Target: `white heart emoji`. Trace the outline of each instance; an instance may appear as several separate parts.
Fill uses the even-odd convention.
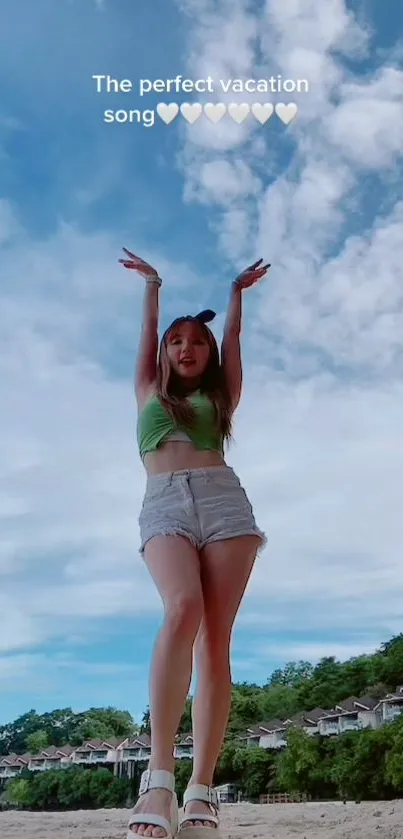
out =
[[[156,109],[159,116],[167,126],[175,119],[179,112],[179,106],[175,103],[158,103]]]
[[[207,103],[204,107],[204,112],[208,119],[215,124],[219,122],[222,118],[226,112],[226,106],[222,103],[216,103],[218,104],[211,103]]]
[[[200,103],[183,103],[180,107],[181,114],[189,124],[194,124],[199,118],[202,113],[202,107]]]
[[[265,124],[272,115],[274,110],[273,104],[269,103],[254,103],[251,107],[251,111],[253,115],[262,125]]]
[[[275,105],[275,111],[277,115],[282,121],[286,126],[295,118],[298,109],[296,103],[290,103],[286,104],[281,102]]]
[[[250,106],[246,103],[231,103],[228,107],[228,113],[231,117],[237,124],[241,124],[245,120],[248,115],[250,111]]]

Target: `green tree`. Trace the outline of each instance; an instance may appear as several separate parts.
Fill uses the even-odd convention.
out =
[[[150,737],[151,731],[151,727],[150,710],[148,706],[147,708],[143,714],[142,720],[139,731],[140,734],[148,734]]]
[[[272,779],[275,768],[275,757],[273,753],[267,750],[250,747],[236,749],[234,757],[234,769],[238,770],[240,783],[243,794],[248,798],[255,799],[262,795],[267,793],[268,786]]]
[[[36,810],[60,810],[59,795],[59,785],[61,774],[61,770],[48,770],[50,771],[34,773],[31,782],[32,808]]]
[[[381,680],[387,683],[391,691],[395,690],[398,685],[403,683],[403,634],[394,637],[382,645],[381,650],[382,661]]]
[[[298,692],[296,688],[285,685],[275,685],[270,688],[262,690],[258,696],[259,714],[259,721],[267,721],[271,719],[278,719],[283,720],[292,716],[299,709],[298,696]]]
[[[314,669],[311,677],[301,684],[298,690],[298,702],[300,708],[308,710],[315,707],[328,708],[333,707],[336,701],[346,697],[344,681],[344,673],[342,664],[336,661],[334,657],[324,657],[319,662]]]
[[[310,662],[301,660],[298,662],[288,662],[283,669],[279,668],[273,672],[268,682],[269,686],[283,686],[295,688],[299,687],[304,682],[312,677],[314,668]]]
[[[244,731],[249,726],[259,721],[261,712],[260,701],[261,689],[256,688],[243,685],[233,685],[232,689],[231,706],[231,710],[227,733],[227,738]]]
[[[238,743],[233,739],[228,739],[224,744],[219,757],[216,767],[214,781],[216,785],[235,782],[240,780],[240,777],[238,769],[239,761],[236,756],[238,752],[244,753],[245,748]]]
[[[184,709],[178,731],[179,734],[187,734],[192,731],[192,703],[193,699],[190,695],[186,700]]]
[[[138,729],[128,711],[121,711],[110,707],[108,708],[92,708],[82,714],[77,715],[74,721],[73,729],[70,734],[69,742],[73,745],[80,745],[84,740],[91,739],[97,739],[106,740],[109,738],[124,738],[133,736],[138,733]]]
[[[21,754],[27,751],[26,739],[28,735],[33,733],[41,728],[41,721],[35,710],[31,710],[7,725],[1,727],[0,735],[0,742],[2,749],[2,754],[14,753]]]
[[[139,731],[129,712],[118,710],[114,708],[91,708],[87,711],[79,714],[74,714],[70,707],[39,715],[33,710],[21,716],[11,723],[0,727],[0,755],[11,753],[21,754],[29,750],[28,738],[39,731],[46,733],[48,739],[46,745],[60,746],[69,743],[73,745],[79,745],[86,739],[96,738],[107,739],[112,737],[123,738],[132,736]]]
[[[290,727],[287,733],[287,747],[278,756],[276,777],[281,790],[288,793],[298,793],[311,794],[319,763],[318,741],[313,737],[309,735],[302,729]]]
[[[28,734],[26,738],[26,744],[28,751],[35,755],[44,749],[49,745],[49,738],[47,732],[43,730],[38,730],[30,734]]]
[[[7,783],[4,795],[4,800],[6,804],[22,809],[30,807],[32,803],[31,792],[31,785],[28,779],[14,778]]]
[[[390,728],[375,730],[369,730],[358,732],[349,732],[340,737],[335,739],[335,753],[331,774],[337,786],[339,795],[344,798],[351,798],[358,801],[367,800],[382,800],[393,794],[392,789],[385,776],[385,760],[392,741],[392,732]]]
[[[377,681],[379,670],[375,665],[376,660],[374,656],[368,655],[363,655],[352,658],[343,665],[344,688],[345,696],[360,696],[367,692],[368,686]]]
[[[403,796],[403,718],[399,718],[390,726],[391,742],[391,748],[385,753],[385,779],[393,788],[399,796]]]

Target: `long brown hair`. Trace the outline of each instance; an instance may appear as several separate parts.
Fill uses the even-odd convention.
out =
[[[167,342],[173,329],[185,322],[196,322],[204,334],[210,349],[209,359],[200,381],[199,390],[209,398],[214,406],[217,429],[228,443],[232,438],[232,417],[231,402],[219,354],[217,343],[213,334],[206,324],[194,318],[188,316],[175,319],[163,336],[160,343],[157,371],[157,393],[160,401],[178,425],[193,427],[196,420],[195,411],[187,399],[182,380],[172,369],[167,352]]]

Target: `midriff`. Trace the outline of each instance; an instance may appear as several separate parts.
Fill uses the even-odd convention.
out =
[[[223,457],[219,452],[210,450],[199,450],[194,447],[192,443],[183,442],[167,441],[159,446],[157,451],[146,453],[144,457],[144,464],[147,474],[154,475],[170,472],[226,465]]]

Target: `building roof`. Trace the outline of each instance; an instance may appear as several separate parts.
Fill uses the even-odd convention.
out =
[[[143,735],[138,735],[132,738],[125,741],[124,746],[125,749],[131,748],[144,747],[151,747],[151,737],[147,734],[141,734]]]

